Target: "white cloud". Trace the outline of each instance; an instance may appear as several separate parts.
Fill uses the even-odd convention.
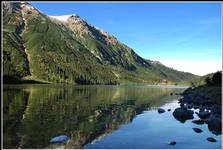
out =
[[[198,75],[205,75],[209,73],[212,73],[217,71],[222,70],[222,62],[217,60],[159,60],[161,63],[167,66],[175,69],[180,71],[189,72]]]

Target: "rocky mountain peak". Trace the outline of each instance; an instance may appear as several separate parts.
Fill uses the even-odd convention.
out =
[[[72,19],[80,19],[80,16],[76,14],[72,14],[72,16],[71,14],[69,18]]]
[[[6,13],[11,13],[21,9],[21,4],[23,3],[19,2],[12,2],[14,3],[5,1],[3,3],[3,9],[5,13],[8,12]]]
[[[164,65],[159,61],[155,61],[148,59],[145,60],[150,64],[155,64]]]
[[[29,14],[36,15],[41,13],[40,11],[27,2],[9,2],[5,1],[4,3],[3,1],[3,9],[5,13],[12,13],[17,11],[21,11],[25,14]]]
[[[37,9],[27,2],[20,2],[20,7],[21,7],[24,14],[30,14],[35,15],[39,15],[41,12]]]
[[[101,35],[98,34],[101,34],[105,39],[106,37],[108,41],[110,36],[111,37],[112,37],[108,32],[104,31],[101,29],[95,26],[89,24],[86,20],[81,18],[80,16],[76,14],[72,14],[72,15],[53,16],[50,16],[50,18],[54,20],[54,21],[58,23],[58,21],[68,26],[72,31],[77,32],[81,34],[87,34],[93,36],[95,38],[96,38]],[[115,38],[114,37],[113,42]]]
[[[13,11],[12,10],[12,3],[5,1],[3,3],[3,10],[9,12]]]
[[[75,24],[81,24],[85,25],[86,24],[86,20],[81,19],[79,15],[73,14],[69,16],[66,21],[69,25],[70,23]]]

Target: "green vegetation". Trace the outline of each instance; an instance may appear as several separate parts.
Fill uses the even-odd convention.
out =
[[[205,80],[207,85],[210,86],[214,85],[219,86],[221,85],[222,81],[222,74],[219,70],[219,72],[214,73],[212,77],[211,78],[209,77],[208,76]]]
[[[208,74],[200,77],[192,80],[187,82],[189,83],[188,84],[193,87],[206,84],[207,83],[206,80],[208,80],[212,78],[214,73],[210,73],[212,74]]]
[[[66,24],[53,20],[40,12],[27,3],[23,4],[16,2],[9,3],[4,3],[3,8],[4,19],[3,34],[3,63],[4,69],[3,73],[4,83],[12,82],[22,80],[31,80],[49,83],[61,83],[84,84],[115,84],[132,83],[155,84],[163,83],[168,84],[173,84],[177,82],[186,81],[190,80],[196,77],[195,75],[174,70],[159,64],[154,64],[150,63],[139,56],[130,48],[120,42],[114,37],[93,27],[83,20],[78,16],[71,16]]]
[[[173,82],[174,80],[175,84],[177,82],[188,81],[197,77],[197,76],[194,75],[190,73],[178,71],[172,68],[167,67],[164,65],[159,63],[155,63],[151,65],[153,72],[155,72],[161,76],[165,79]]]
[[[19,29],[23,26],[21,17],[21,13],[20,11],[16,11],[12,14],[13,13],[10,14],[4,11],[3,16],[3,21],[4,19],[3,26],[4,26],[3,31],[3,66],[4,76],[9,77],[20,78],[24,76],[30,75],[27,57],[24,51],[23,40],[21,36],[20,37],[21,30]],[[15,3],[15,7],[17,6]]]

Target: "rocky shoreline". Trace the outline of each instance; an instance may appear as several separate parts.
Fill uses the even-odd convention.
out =
[[[193,116],[194,113],[201,119],[197,120],[193,120],[192,122],[199,125],[203,124],[207,124],[210,131],[215,134],[218,135],[222,133],[222,126],[221,121],[222,123],[222,119],[221,114],[222,116],[221,106],[217,104],[216,104],[214,100],[207,96],[205,96],[201,93],[199,93],[193,92],[193,89],[191,87],[188,91],[187,89],[184,93],[178,94],[182,96],[181,97],[178,101],[179,104],[180,102],[180,107],[175,109],[173,113],[173,116],[178,120],[182,122],[184,122],[187,120],[195,118]]]
[[[181,121],[179,122],[184,123],[188,120],[191,120],[191,122],[197,125],[202,125],[207,124],[209,131],[216,135],[218,135],[222,134],[222,110],[221,105],[208,96],[198,92],[192,88],[189,88],[182,93],[176,93],[174,94],[180,96],[178,100],[180,107],[176,108],[173,112],[172,114],[176,120]],[[217,142],[217,140],[213,137],[207,137],[206,140],[210,142]],[[159,114],[167,112],[166,111],[166,110],[162,108],[158,108],[157,110]],[[198,128],[192,128],[195,132],[199,134],[199,133],[203,132],[203,130]],[[177,141],[172,141],[168,143],[170,144],[168,145],[175,145]],[[199,119],[195,120],[194,119],[194,115],[198,115]],[[174,93],[170,93],[171,97],[172,95],[173,97]],[[168,109],[169,112],[172,109]]]

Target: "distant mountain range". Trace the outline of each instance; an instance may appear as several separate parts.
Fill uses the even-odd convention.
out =
[[[46,82],[72,83],[83,84],[109,84],[132,83],[144,83],[148,84],[171,83],[186,81],[196,78],[198,76],[189,73],[178,71],[167,67],[156,61],[146,60],[135,53],[133,49],[124,44],[108,33],[91,25],[86,21],[82,19],[77,15],[68,15],[59,17],[55,16],[47,16],[26,2],[3,2],[3,73],[5,81],[12,79],[21,80],[32,80]]]

